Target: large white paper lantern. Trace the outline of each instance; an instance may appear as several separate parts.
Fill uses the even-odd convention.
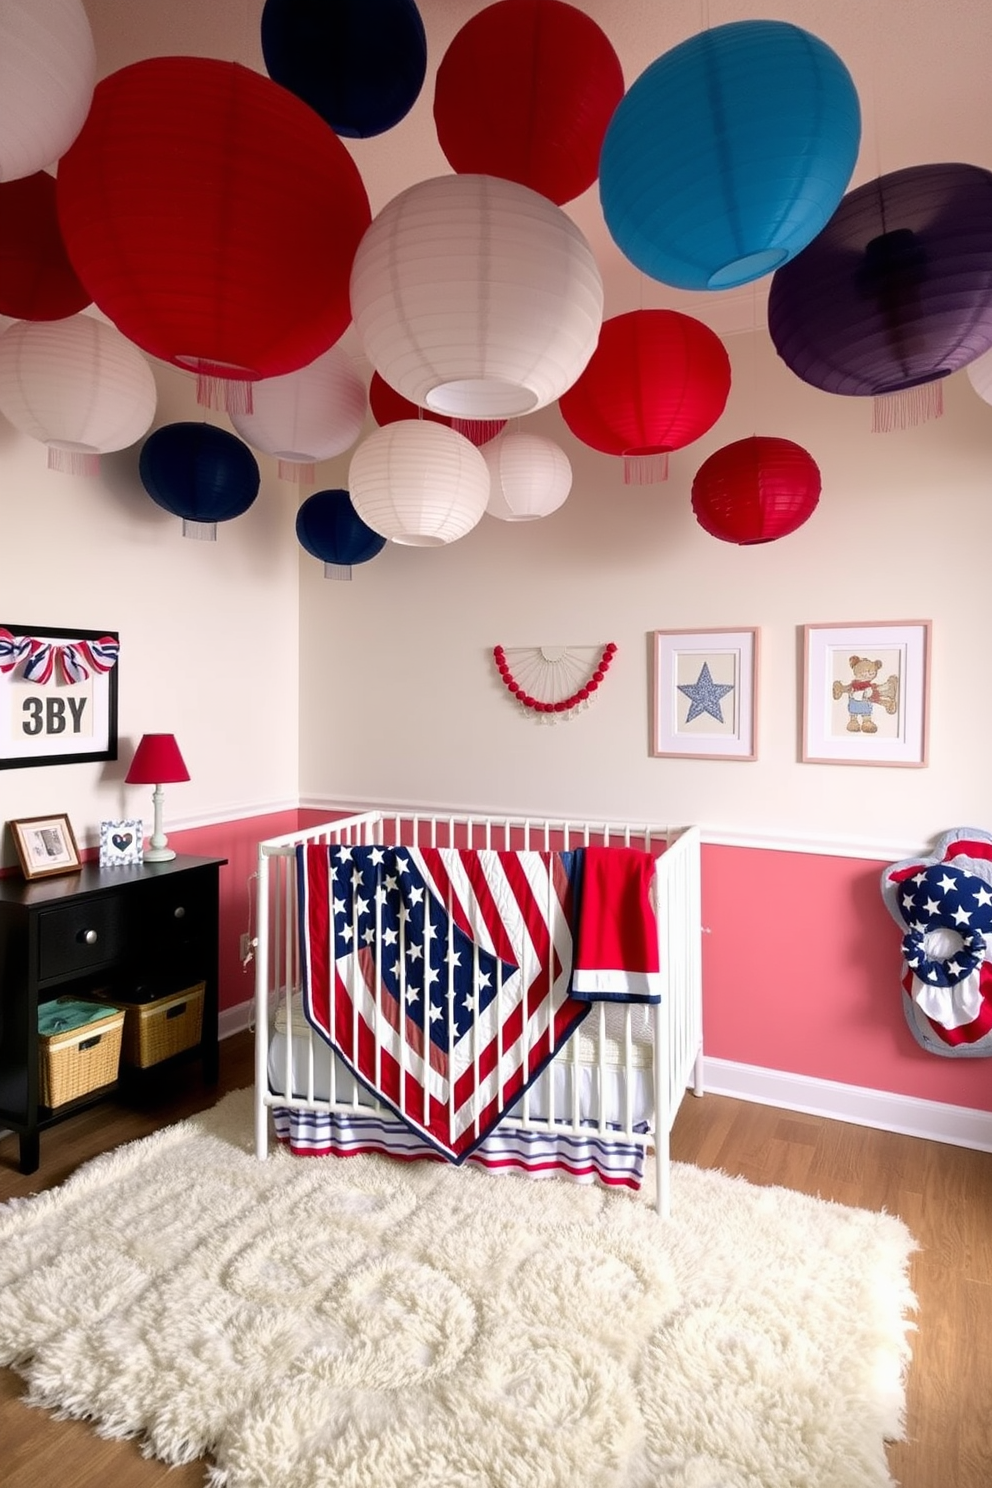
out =
[[[25,177],[55,163],[68,149],[80,131],[91,104],[96,77],[96,54],[91,29],[81,0],[0,0],[0,181]]]
[[[463,536],[479,522],[486,508],[490,486],[489,470],[481,453],[467,438],[445,425],[427,420],[399,420],[374,432],[358,446],[350,462],[348,484],[352,504],[362,521],[376,532],[403,546],[441,546]]]
[[[335,457],[350,448],[360,436],[368,407],[366,388],[347,353],[340,346],[334,346],[310,363],[294,372],[254,382],[252,413],[231,412],[231,422],[242,439],[255,448],[278,459],[278,477],[299,483],[313,480],[315,463]]]
[[[968,380],[975,391],[983,401],[992,404],[992,349],[984,353],[966,366],[966,373]]]
[[[96,474],[101,453],[125,448],[137,442],[149,429],[156,411],[157,389],[151,367],[141,352],[114,327],[82,313],[65,319],[45,322],[14,321],[0,336],[0,411],[22,432],[48,446],[48,468],[75,474]]]
[[[517,432],[503,435],[482,448],[482,453],[490,472],[491,485],[487,514],[505,521],[519,522],[542,518],[556,510],[564,503],[571,489],[572,471],[567,455],[555,442],[545,437],[528,433]]]
[[[359,243],[351,274],[351,307],[358,334],[374,367],[392,387],[419,407],[457,418],[505,418],[530,412],[552,403],[579,377],[596,347],[603,314],[603,284],[592,251],[576,224],[552,201],[515,182],[477,173],[427,179],[398,194],[375,218]]]

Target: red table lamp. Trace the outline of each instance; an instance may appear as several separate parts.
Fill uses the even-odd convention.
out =
[[[175,858],[176,852],[167,846],[167,839],[162,829],[163,784],[187,781],[190,777],[174,736],[170,734],[145,734],[138,745],[124,782],[130,784],[153,784],[154,824],[148,847],[144,850],[143,857],[145,862],[162,862]]]

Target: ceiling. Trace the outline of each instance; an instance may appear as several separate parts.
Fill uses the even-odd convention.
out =
[[[862,104],[862,143],[852,185],[906,166],[954,159],[992,169],[992,122],[988,104],[992,33],[992,6],[985,0],[819,0],[627,0],[570,0],[602,27],[617,51],[628,87],[656,57],[704,28],[742,19],[786,19],[815,33],[842,57],[854,79]],[[181,53],[219,57],[265,71],[259,37],[262,0],[84,0],[96,43],[100,77],[143,57]],[[359,168],[375,212],[406,186],[450,170],[437,142],[432,113],[434,74],[449,42],[470,17],[486,7],[490,0],[418,0],[428,39],[428,74],[417,104],[395,128],[376,138],[346,142]],[[565,208],[588,238],[604,278],[607,317],[635,308],[666,306],[696,315],[724,337],[764,329],[768,278],[735,290],[690,295],[649,279],[622,257],[606,230],[595,185]],[[287,202],[287,231],[292,229],[292,204]]]

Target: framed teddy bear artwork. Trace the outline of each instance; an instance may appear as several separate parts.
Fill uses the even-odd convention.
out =
[[[802,762],[921,767],[927,765],[930,621],[890,621],[870,623],[833,623],[804,626]]]

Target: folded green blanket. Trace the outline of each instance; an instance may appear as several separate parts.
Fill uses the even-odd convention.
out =
[[[38,1010],[38,1032],[45,1037],[82,1027],[97,1020],[102,1019],[117,1011],[117,1009],[103,1005],[66,998],[53,1000],[40,1004]]]

